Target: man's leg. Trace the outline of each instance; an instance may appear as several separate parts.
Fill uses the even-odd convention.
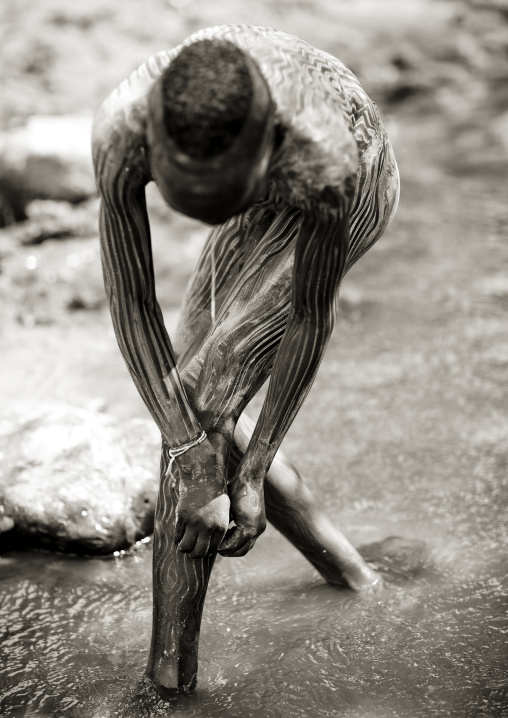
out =
[[[329,584],[361,590],[373,588],[380,583],[378,574],[368,565],[348,540],[318,507],[311,493],[299,473],[282,451],[279,449],[266,477],[264,490],[267,519],[302,553]],[[246,449],[254,429],[254,424],[244,412],[238,421],[235,432],[235,445],[230,456],[229,471],[232,476]]]
[[[198,645],[202,611],[209,578],[215,559],[215,555],[209,555],[202,559],[194,559],[179,550],[175,539],[176,515],[178,503],[177,470],[171,471],[168,449],[163,443],[161,463],[161,481],[155,516],[153,556],[153,613],[151,646],[146,672],[148,677],[153,680],[158,693],[164,698],[169,698],[176,691],[192,691],[196,685],[198,665]]]
[[[161,696],[166,698],[176,691],[190,691],[195,687],[198,667],[198,646],[201,617],[209,578],[216,555],[195,559],[179,550],[176,540],[176,521],[179,498],[177,460],[172,464],[167,445],[162,445],[161,480],[155,518],[153,558],[153,622],[151,648],[146,672]],[[243,217],[237,217],[212,232],[190,283],[183,305],[180,324],[174,343],[180,366],[185,366],[198,350],[212,324],[211,309],[213,291],[219,304],[227,293],[226,279],[231,280],[238,274],[244,251]],[[217,281],[211,282],[211,264],[217,267]]]

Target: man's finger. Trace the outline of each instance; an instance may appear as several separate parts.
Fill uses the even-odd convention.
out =
[[[196,529],[192,528],[187,524],[184,535],[178,546],[179,550],[183,552],[188,553],[192,551],[196,543],[198,536]]]
[[[252,533],[244,531],[241,526],[237,526],[227,532],[226,537],[219,547],[219,553],[224,556],[233,556],[247,544],[252,540]]]
[[[227,557],[243,557],[252,549],[255,544],[257,539],[255,538],[249,541],[236,551],[234,552],[228,552]]]
[[[216,553],[222,541],[226,534],[223,530],[216,529],[211,539],[208,552],[211,554]]]
[[[175,540],[178,544],[179,543],[183,536],[185,532],[186,524],[184,518],[180,515],[179,514],[177,521],[175,531]]]
[[[222,554],[223,552],[228,550],[232,544],[238,540],[238,536],[239,530],[238,526],[233,526],[227,530],[225,535],[223,539],[218,548],[218,552]]]
[[[210,537],[205,531],[199,534],[194,547],[193,550],[189,553],[189,557],[195,559],[203,558],[208,552],[210,541]]]

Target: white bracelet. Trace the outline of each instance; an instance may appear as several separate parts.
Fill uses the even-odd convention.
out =
[[[192,441],[182,445],[173,449],[168,449],[168,453],[171,458],[168,467],[166,475],[170,472],[172,464],[177,457],[187,452],[187,451],[203,442],[207,437],[206,431],[202,431],[201,435]]]

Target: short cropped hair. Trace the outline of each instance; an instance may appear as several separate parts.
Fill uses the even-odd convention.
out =
[[[229,147],[241,130],[250,109],[253,91],[251,77],[243,51],[231,42],[219,40],[200,40],[183,48],[162,76],[163,118],[166,131],[180,149],[192,158],[204,159],[223,152]]]

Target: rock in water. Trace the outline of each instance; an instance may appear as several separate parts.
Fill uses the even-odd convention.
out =
[[[0,417],[0,515],[14,520],[14,529],[3,535],[3,543],[16,537],[29,543],[73,553],[106,553],[126,548],[153,531],[154,510],[159,483],[160,434],[150,422],[138,420],[122,423],[110,415],[61,405],[42,405]]]
[[[26,203],[35,198],[66,201],[76,203],[96,195],[96,191],[92,163],[90,141],[92,122],[92,116],[32,116],[24,126],[0,133],[0,226],[10,224],[12,220],[23,220]]]

